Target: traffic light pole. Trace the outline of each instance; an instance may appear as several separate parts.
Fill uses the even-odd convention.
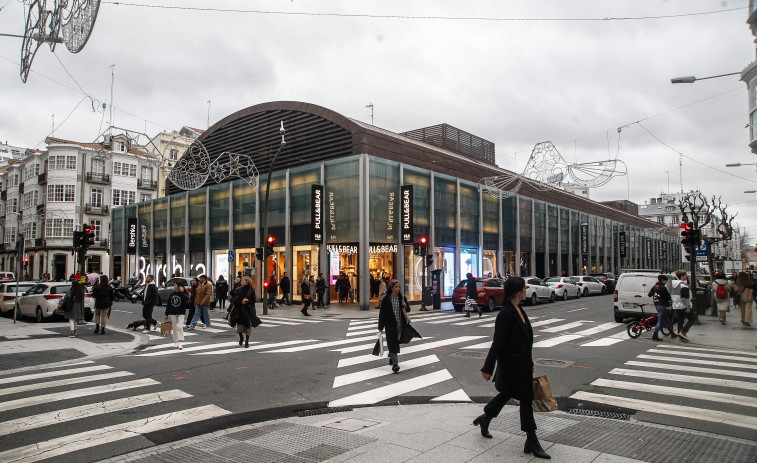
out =
[[[424,253],[423,258],[423,270],[424,268],[423,277],[423,282],[421,296],[421,306],[420,311],[429,311],[425,304],[425,298],[427,283],[428,272],[427,259],[426,255]]]
[[[272,171],[276,160],[286,143],[284,139],[285,132],[282,120],[280,132],[282,138],[280,146],[272,160],[269,168],[266,187],[264,208],[263,225],[263,235],[264,239],[268,237],[268,220],[269,198],[269,194]],[[261,264],[261,272],[262,278],[261,289],[265,287],[265,283],[267,280],[267,247],[264,246],[264,251],[263,260]],[[263,314],[268,315],[268,291],[262,291],[263,295],[262,299],[263,303]]]

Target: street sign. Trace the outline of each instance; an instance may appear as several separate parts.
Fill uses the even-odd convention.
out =
[[[229,250],[228,253],[228,262],[234,262],[235,260],[235,251],[233,250]]]
[[[709,250],[709,243],[708,239],[703,239],[700,246],[696,248],[696,262],[708,262]]]

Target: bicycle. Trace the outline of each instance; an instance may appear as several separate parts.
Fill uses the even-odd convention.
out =
[[[642,332],[651,330],[655,328],[658,320],[658,315],[653,315],[648,317],[632,321],[627,324],[627,333],[631,339],[636,339],[642,334]],[[663,323],[660,332],[665,336],[669,336],[670,333]],[[641,309],[643,318],[645,315],[644,308],[645,304],[634,303],[633,305],[637,306]]]

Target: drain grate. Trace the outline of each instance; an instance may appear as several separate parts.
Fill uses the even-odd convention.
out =
[[[487,352],[465,351],[455,352],[450,354],[451,356],[465,358],[481,359],[485,359],[487,355]]]
[[[333,413],[337,413],[341,412],[352,411],[352,407],[346,406],[342,406],[338,407],[331,407],[316,409],[298,411],[296,414],[299,417],[304,417],[318,415]]]
[[[552,359],[548,359],[538,358],[533,361],[537,365],[547,367],[566,368],[576,362],[571,361]]]
[[[620,420],[627,421],[630,419],[630,415],[622,413],[619,413],[603,411],[583,409],[569,409],[568,413],[576,415],[599,417]]]

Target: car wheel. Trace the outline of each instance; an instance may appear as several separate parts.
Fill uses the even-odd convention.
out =
[[[35,319],[37,323],[41,323],[43,320],[44,319],[42,309],[39,307],[37,307],[35,313]]]
[[[554,303],[556,299],[556,296],[554,292],[552,292],[550,296],[549,302],[552,303]]]
[[[614,321],[618,323],[622,323],[624,319],[623,317],[616,314],[615,316],[614,314]]]
[[[568,298],[567,289],[563,291],[563,294],[561,299],[564,301],[566,301]]]
[[[487,308],[488,306],[488,308],[489,313],[494,311],[496,307],[494,298],[493,297],[488,300]]]
[[[530,305],[534,306],[537,304],[538,300],[536,293],[533,293],[530,299]]]
[[[607,288],[603,286],[601,289],[601,293],[602,295],[607,294]]]
[[[582,296],[583,294],[583,296],[587,296],[589,295],[589,291],[588,288],[584,288]]]

